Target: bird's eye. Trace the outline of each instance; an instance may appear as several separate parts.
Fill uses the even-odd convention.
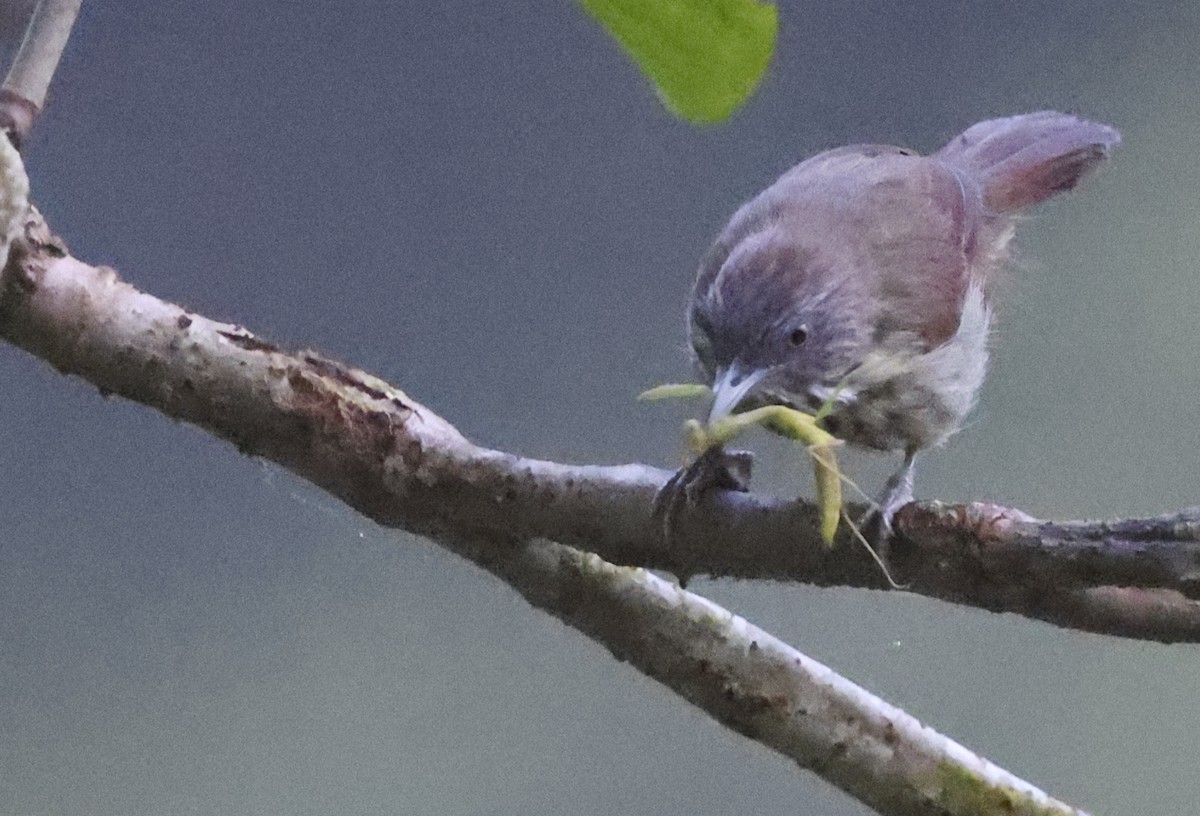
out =
[[[788,336],[788,342],[793,347],[800,347],[806,342],[808,335],[808,331],[802,327],[793,330]]]

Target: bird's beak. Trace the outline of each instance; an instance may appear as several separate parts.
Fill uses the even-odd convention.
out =
[[[713,384],[714,399],[709,417],[711,423],[732,413],[753,388],[760,382],[767,373],[767,369],[757,369],[747,372],[735,363],[725,369],[718,371]]]

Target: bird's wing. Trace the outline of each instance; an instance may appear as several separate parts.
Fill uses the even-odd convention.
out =
[[[766,195],[778,201],[785,228],[801,236],[826,261],[831,287],[847,276],[874,292],[878,311],[871,318],[880,341],[917,342],[927,350],[942,344],[956,332],[969,280],[980,211],[977,193],[951,168],[904,148],[876,145],[852,145],[816,155],[787,172]]]

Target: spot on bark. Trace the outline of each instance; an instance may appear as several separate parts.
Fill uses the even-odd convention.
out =
[[[222,330],[217,333],[227,339],[234,345],[246,351],[257,352],[279,352],[281,349],[273,343],[263,340],[248,332],[231,332]]]

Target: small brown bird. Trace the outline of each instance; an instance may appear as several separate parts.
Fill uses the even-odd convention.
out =
[[[824,427],[850,444],[885,451],[902,450],[905,462],[889,481],[882,503],[884,521],[912,497],[913,466],[918,452],[943,442],[958,429],[974,404],[986,371],[994,284],[1007,255],[1016,217],[1026,208],[1073,187],[1120,142],[1116,129],[1061,113],[1041,112],[979,122],[930,157],[893,146],[855,145],[823,152],[796,166],[736,212],[702,261],[688,310],[691,346],[698,366],[715,393],[710,420],[756,405],[780,404],[808,411],[832,402]]]

